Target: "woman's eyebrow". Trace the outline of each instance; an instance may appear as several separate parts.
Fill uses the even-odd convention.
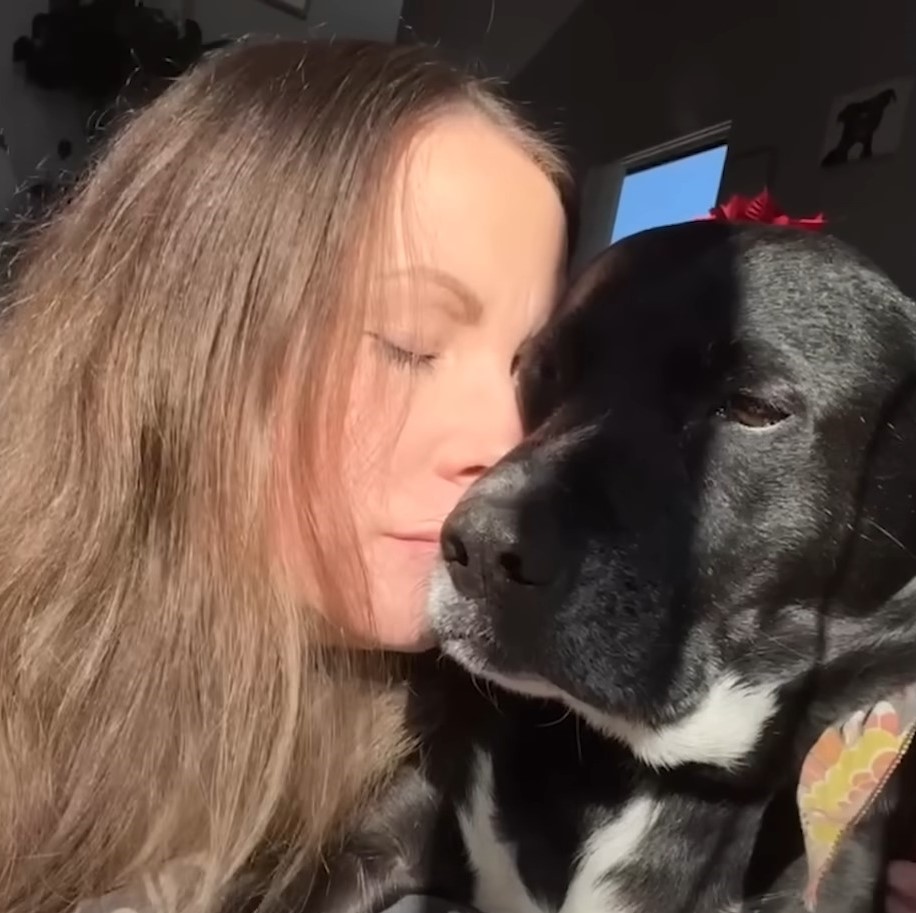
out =
[[[471,325],[479,322],[485,308],[480,298],[468,285],[452,274],[434,267],[412,267],[387,274],[385,278],[420,280],[436,285],[451,293],[436,302],[453,318],[460,323]]]

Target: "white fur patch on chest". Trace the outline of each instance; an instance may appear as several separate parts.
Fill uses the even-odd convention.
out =
[[[645,797],[634,799],[612,820],[594,832],[583,847],[565,898],[558,911],[532,897],[518,872],[516,848],[501,837],[496,828],[496,804],[494,800],[492,762],[488,755],[480,751],[475,758],[468,801],[457,813],[470,865],[476,877],[473,904],[482,913],[630,913],[631,906],[615,893],[613,874],[616,867],[638,858],[640,847],[660,814],[658,804]]]
[[[567,704],[598,730],[625,743],[641,761],[654,768],[670,768],[693,762],[706,763],[730,769],[741,763],[753,750],[767,723],[777,711],[776,686],[767,684],[751,685],[729,672],[715,680],[694,709],[677,722],[658,728],[651,728],[603,714],[577,701],[567,699]]]
[[[732,672],[725,672],[713,681],[692,710],[675,722],[665,726],[653,728],[599,711],[542,679],[509,677],[484,669],[479,674],[506,689],[519,694],[562,702],[598,731],[627,745],[636,757],[648,766],[658,769],[671,768],[690,763],[704,763],[734,770],[753,750],[765,727],[778,710],[777,683],[748,683]]]
[[[658,819],[660,810],[658,803],[646,797],[640,797],[630,801],[620,814],[594,832],[585,844],[560,913],[629,913],[633,908],[614,888],[613,872],[622,865],[638,859],[647,836]]]
[[[482,913],[545,913],[543,909],[529,893],[518,872],[515,848],[506,843],[498,833],[496,827],[496,807],[493,790],[493,771],[491,758],[483,752],[478,752],[472,770],[468,802],[458,810],[458,819],[470,865],[476,877],[473,904]]]

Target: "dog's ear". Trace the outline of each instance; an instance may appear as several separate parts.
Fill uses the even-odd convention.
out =
[[[871,614],[916,575],[916,304],[870,262],[860,256],[857,269],[859,285],[855,293],[857,308],[868,316],[860,360],[844,369],[844,383],[856,393],[843,412],[844,427],[836,429],[835,441],[845,440],[846,453],[838,454],[837,471],[844,475],[838,487],[849,494],[840,521],[842,526],[833,582],[825,596],[829,602],[838,602],[849,614]]]
[[[824,682],[819,694],[836,696],[836,710],[841,714],[850,713],[916,681],[916,304],[891,287],[892,302],[889,311],[900,319],[889,329],[880,355],[874,357],[879,384],[892,375],[898,379],[883,395],[881,412],[862,453],[848,455],[856,476],[851,514],[843,519],[850,530],[838,556],[835,584],[825,601],[823,617],[819,621],[818,675]]]
[[[827,601],[835,604],[842,614],[873,617],[879,624],[882,606],[916,574],[916,347],[914,343],[911,367],[900,372],[902,379],[884,397],[880,413],[868,438],[859,452],[847,454],[845,471],[854,493],[842,521],[845,528]],[[860,414],[853,409],[851,421],[860,421]]]

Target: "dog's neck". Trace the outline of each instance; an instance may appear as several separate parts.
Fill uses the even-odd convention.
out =
[[[724,674],[715,681],[693,710],[673,723],[654,727],[603,714],[571,698],[564,701],[599,732],[623,742],[641,762],[654,769],[667,769],[689,764],[705,764],[731,771],[744,765],[758,743],[767,725],[778,712],[777,686],[768,684],[755,686],[742,682],[736,675]]]

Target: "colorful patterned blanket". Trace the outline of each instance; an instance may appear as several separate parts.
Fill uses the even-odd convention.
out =
[[[838,847],[846,835],[864,815],[886,784],[916,735],[916,685],[853,716],[843,724],[826,730],[806,758],[802,770],[797,795],[807,854],[809,877],[804,899],[808,911],[814,911],[818,889]]]

